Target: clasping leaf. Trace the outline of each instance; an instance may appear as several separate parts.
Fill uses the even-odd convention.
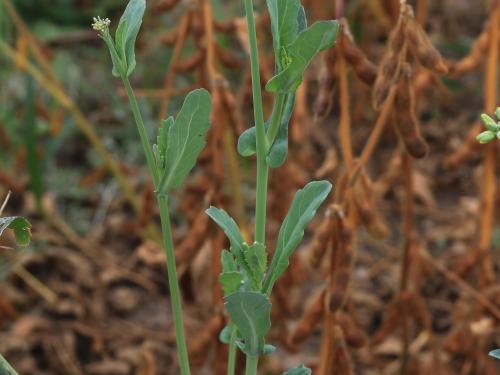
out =
[[[328,181],[314,181],[309,183],[301,190],[296,193],[291,206],[280,229],[277,242],[277,247],[267,276],[265,280],[263,289],[264,293],[269,294],[274,284],[289,265],[289,259],[303,237],[305,228],[315,215],[316,211],[326,198],[331,190],[332,186]]]
[[[230,316],[231,320],[237,327],[239,336],[244,340],[244,346],[242,350],[248,355],[257,356],[263,354],[265,341],[265,337],[270,329],[271,323],[270,318],[271,304],[267,296],[258,292],[240,291],[225,297],[225,306]]]
[[[158,188],[159,194],[165,194],[172,189],[180,187],[188,174],[194,166],[197,158],[205,146],[206,142],[205,137],[210,125],[211,99],[207,90],[203,89],[197,89],[188,94],[180,111],[176,119],[170,118],[164,121],[160,130],[158,142],[154,149],[157,156],[157,164],[161,178]]]

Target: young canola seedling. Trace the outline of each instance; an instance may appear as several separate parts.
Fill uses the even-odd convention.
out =
[[[234,374],[237,347],[246,354],[246,375],[256,374],[259,356],[275,351],[274,346],[264,343],[271,324],[270,316],[271,310],[270,296],[274,285],[288,266],[290,257],[303,238],[305,228],[331,190],[329,181],[313,181],[297,192],[280,229],[276,248],[270,266],[265,242],[267,190],[269,167],[276,168],[284,164],[288,151],[288,127],[295,101],[295,93],[302,81],[305,70],[317,54],[332,46],[336,38],[339,26],[337,21],[319,21],[308,27],[304,9],[299,0],[267,0],[275,52],[276,74],[266,85],[266,90],[274,94],[274,107],[269,120],[264,121],[256,34],[252,0],[244,0],[248,28],[255,125],[241,135],[238,142],[238,152],[245,157],[256,155],[257,165],[255,239],[250,245],[245,242],[236,222],[222,209],[211,207],[206,212],[222,229],[229,239],[230,249],[221,252],[222,272],[220,279],[225,298],[225,306],[230,318],[230,324],[220,333],[221,340],[229,344],[228,374]],[[135,68],[135,41],[141,25],[145,9],[145,0],[130,0],[113,38],[109,32],[110,23],[108,19],[95,18],[93,26],[109,48],[113,65],[113,75],[121,78],[125,86],[157,195],[161,217],[167,263],[168,277],[181,373],[185,375],[190,373],[182,316],[181,301],[175,266],[168,207],[168,194],[172,189],[180,188],[186,176],[193,167],[199,154],[205,145],[205,136],[208,130],[211,106],[210,96],[205,89],[195,90],[188,95],[177,118],[170,117],[162,122],[156,144],[151,147],[134,93],[128,78]],[[284,373],[290,375],[308,375],[310,370],[301,365]]]

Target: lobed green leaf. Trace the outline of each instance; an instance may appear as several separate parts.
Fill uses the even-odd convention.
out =
[[[22,246],[27,246],[30,242],[31,233],[30,231],[31,225],[25,218],[16,216],[17,217],[0,217],[0,237],[7,228],[13,230],[17,243]]]
[[[265,338],[271,326],[270,316],[271,308],[271,304],[267,296],[258,292],[240,291],[225,297],[225,306],[230,316],[232,322],[236,325],[239,335],[244,341],[244,352],[249,355],[258,356],[263,353],[265,342]]]
[[[249,282],[249,289],[255,291],[260,291],[262,287],[262,283],[267,266],[267,254],[264,245],[256,242],[250,246],[244,243],[244,257],[245,263],[244,265]]]
[[[224,296],[227,296],[238,291],[243,283],[243,278],[240,273],[236,271],[230,272],[224,272],[219,275],[219,281],[223,288]]]
[[[269,294],[274,284],[289,265],[289,259],[303,237],[305,228],[314,216],[317,210],[331,191],[332,185],[327,181],[314,181],[309,183],[302,189],[297,192],[294,198],[291,206],[280,229],[277,242],[277,247],[267,276],[264,282],[263,292]]]
[[[302,81],[304,72],[314,57],[320,52],[332,46],[335,42],[339,26],[338,21],[320,21],[315,23],[310,27],[299,34],[296,40],[287,48],[287,52],[290,59],[290,62],[286,68],[280,72],[269,81],[266,86],[266,90],[272,92],[288,93],[296,90]]]
[[[188,94],[178,115],[173,124],[167,120],[168,125],[167,143],[165,157],[165,170],[163,171],[161,181],[158,188],[159,192],[165,194],[172,189],[180,187],[188,174],[194,166],[198,156],[206,145],[205,137],[210,125],[211,100],[210,95],[206,89],[197,89]]]

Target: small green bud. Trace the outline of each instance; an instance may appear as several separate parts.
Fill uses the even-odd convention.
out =
[[[481,118],[487,129],[493,132],[499,131],[500,129],[500,125],[497,124],[491,117],[486,114],[482,114],[481,117]]]
[[[476,139],[479,143],[484,144],[488,143],[494,139],[495,137],[495,133],[492,131],[488,130],[479,134],[476,138]],[[497,136],[498,138],[498,133]]]
[[[497,108],[495,112],[495,116],[496,114],[497,120],[499,120],[500,122],[500,107],[497,107]]]
[[[108,18],[102,19],[98,16],[93,18],[92,28],[100,33],[104,33],[107,29],[108,31],[111,22]]]

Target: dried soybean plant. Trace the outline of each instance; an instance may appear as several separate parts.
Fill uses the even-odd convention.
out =
[[[289,337],[289,344],[293,347],[304,341],[324,315],[323,343],[319,367],[320,374],[328,374],[339,366],[345,369],[345,373],[352,373],[352,369],[344,341],[343,327],[336,321],[341,314],[340,308],[345,304],[355,247],[355,231],[360,226],[364,226],[374,238],[383,238],[388,235],[388,226],[380,215],[377,206],[374,184],[364,169],[387,122],[391,122],[405,150],[403,157],[405,196],[403,207],[404,236],[405,240],[401,270],[400,295],[391,308],[394,313],[387,315],[387,324],[382,326],[376,340],[380,341],[397,327],[396,316],[403,331],[402,364],[401,373],[407,373],[409,366],[409,345],[411,333],[408,320],[410,311],[418,313],[414,318],[430,331],[429,316],[415,285],[410,284],[411,264],[416,266],[415,257],[418,248],[413,227],[412,158],[422,158],[428,153],[428,147],[421,133],[416,108],[415,72],[425,71],[432,75],[448,74],[448,64],[441,56],[415,18],[411,7],[402,1],[398,22],[389,36],[386,50],[377,69],[353,41],[346,20],[342,19],[340,42],[325,54],[325,67],[322,72],[315,108],[315,118],[324,119],[332,106],[333,94],[338,80],[340,121],[339,139],[345,167],[341,177],[335,200],[323,222],[318,228],[310,247],[310,261],[312,267],[319,267],[322,258],[330,254],[332,261],[328,263],[326,290],[312,296],[304,315]],[[366,84],[373,87],[372,103],[375,110],[380,111],[379,115],[367,142],[358,159],[353,158],[350,137],[349,94],[346,78],[346,62],[357,77]],[[409,308],[408,301],[417,305],[413,308]]]

